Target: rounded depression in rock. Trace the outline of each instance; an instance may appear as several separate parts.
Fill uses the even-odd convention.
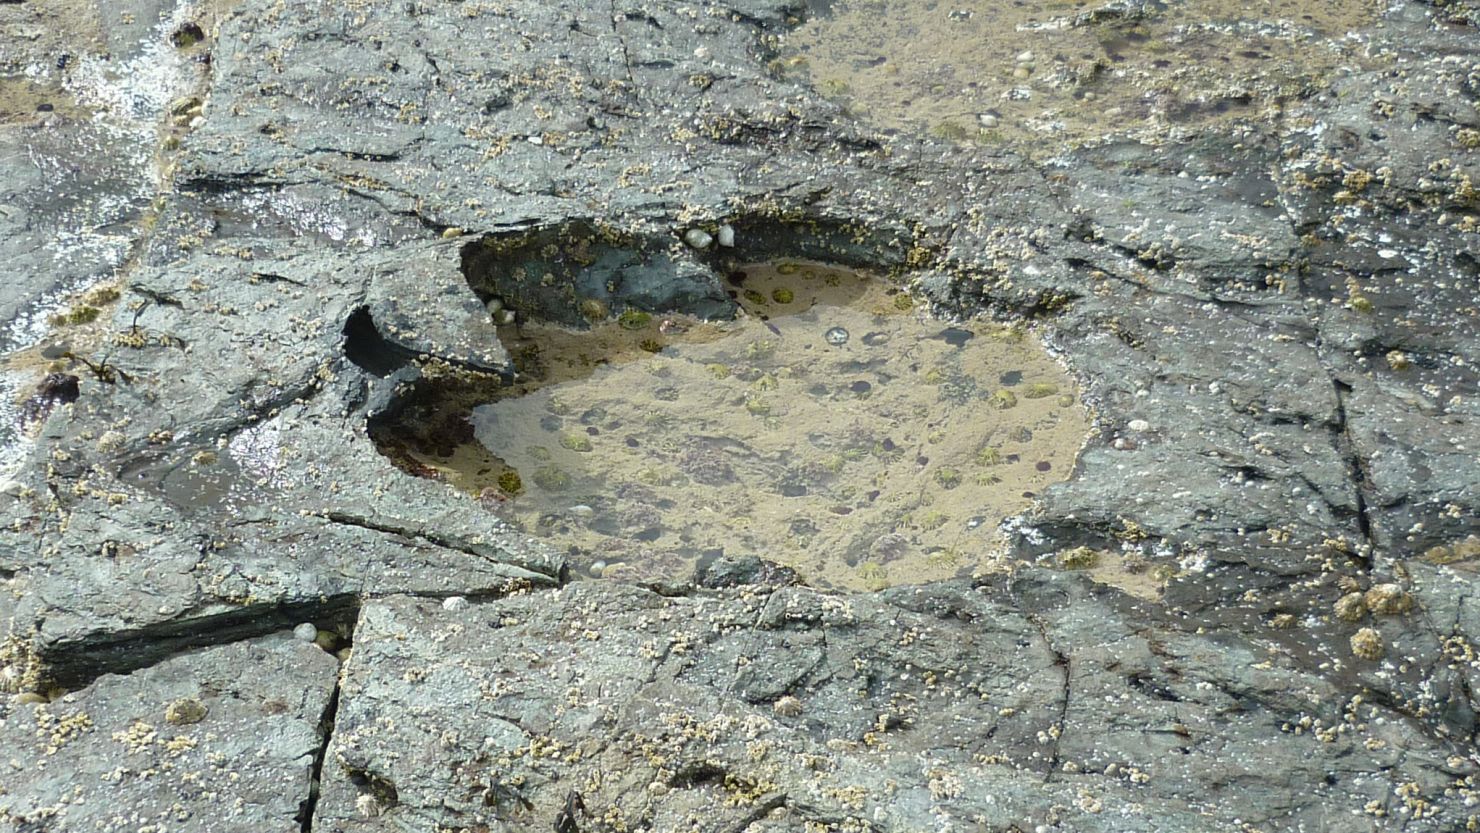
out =
[[[1091,425],[1072,379],[1025,330],[987,322],[944,323],[920,312],[908,296],[886,281],[845,269],[790,261],[747,265],[733,294],[739,310],[734,320],[714,321],[639,309],[616,310],[584,331],[531,320],[501,336],[519,363],[519,382],[423,410],[445,426],[448,412],[460,408],[473,429],[455,446],[416,435],[429,426],[403,425],[388,448],[476,496],[508,522],[555,545],[583,575],[623,580],[685,581],[702,560],[753,555],[791,567],[816,586],[863,590],[962,576],[979,571],[999,542],[999,522],[1030,507],[1031,496],[1069,475]]]

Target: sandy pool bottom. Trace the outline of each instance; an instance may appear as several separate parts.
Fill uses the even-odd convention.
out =
[[[526,380],[471,409],[475,443],[417,458],[449,481],[481,496],[507,521],[569,553],[573,567],[586,574],[640,581],[687,579],[704,558],[755,555],[793,567],[815,586],[863,590],[947,578],[977,571],[998,541],[998,523],[1027,508],[1044,487],[1068,476],[1091,425],[1067,372],[1025,331],[990,323],[948,325],[916,311],[910,297],[881,279],[805,262],[747,266],[729,278],[742,311],[735,321],[715,322],[631,312],[583,332],[542,325],[505,328],[500,337],[521,361]]]
[[[780,73],[809,78],[822,93],[845,102],[854,114],[881,127],[979,144],[1012,143],[1034,156],[1061,153],[1069,146],[1124,134],[1150,139],[1227,121],[1278,119],[1287,102],[1309,96],[1352,67],[1381,65],[1365,48],[1365,38],[1347,35],[1373,24],[1385,5],[1375,0],[1173,0],[1143,4],[1082,0],[1004,3],[993,0],[814,0],[809,18],[789,34],[775,67]]]

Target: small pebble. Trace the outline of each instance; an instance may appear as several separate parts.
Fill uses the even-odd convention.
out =
[[[305,622],[295,627],[293,631],[294,637],[300,641],[307,643],[312,643],[318,638],[318,629],[312,622]]]
[[[592,563],[588,569],[589,574],[596,578],[601,578],[605,572],[608,566],[606,562],[601,560],[599,560]]]
[[[826,331],[824,338],[827,343],[832,346],[843,346],[849,341],[849,334],[847,330],[841,327],[833,327]]]
[[[489,298],[485,306],[490,315],[498,314],[504,307],[503,302],[499,297]]]
[[[695,228],[687,231],[683,237],[685,243],[696,250],[704,250],[710,247],[715,239],[708,233],[700,229]]]
[[[729,248],[735,246],[735,232],[732,226],[727,224],[719,227],[717,234],[717,241],[719,246]]]
[[[512,324],[516,318],[514,310],[504,309],[498,312],[494,317],[495,322],[500,325],[505,325]]]
[[[458,612],[464,610],[468,607],[468,600],[462,596],[450,596],[443,600],[442,606],[446,611],[453,612]]]
[[[1035,59],[1035,54],[1031,51],[1024,51],[1017,55],[1016,60],[1017,63],[1032,63]]]

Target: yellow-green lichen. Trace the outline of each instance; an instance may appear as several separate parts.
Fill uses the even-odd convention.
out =
[[[77,325],[94,322],[102,312],[98,307],[87,304],[78,304],[61,313],[52,315],[48,320],[54,326]]]
[[[505,493],[513,497],[523,492],[523,485],[522,480],[518,473],[512,470],[506,470],[498,475],[497,480],[498,487]]]
[[[594,449],[589,437],[583,434],[575,433],[566,433],[559,438],[560,445],[567,450],[578,452],[590,452]]]
[[[611,314],[608,307],[602,300],[591,298],[580,301],[578,308],[583,319],[593,324],[604,320]]]
[[[1051,383],[1033,383],[1026,386],[1024,392],[1024,396],[1029,399],[1034,399],[1045,398],[1057,394],[1058,390],[1057,386]]]
[[[619,315],[618,322],[623,329],[634,331],[643,329],[651,325],[652,315],[642,310],[628,309]]]
[[[545,466],[536,470],[532,476],[534,483],[540,488],[546,491],[564,491],[572,485],[572,480],[569,474],[555,466]]]
[[[1086,570],[1095,568],[1099,563],[1100,555],[1097,551],[1085,546],[1080,546],[1058,553],[1055,560],[1058,567],[1065,570]]]

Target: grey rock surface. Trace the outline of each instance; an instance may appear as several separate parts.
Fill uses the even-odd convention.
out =
[[[152,813],[178,800],[198,830],[204,801],[251,808],[240,829],[304,828],[521,830],[578,829],[1461,830],[1476,824],[1480,514],[1476,389],[1480,377],[1480,48],[1474,2],[1398,2],[1360,34],[1371,60],[1280,104],[1278,117],[1061,150],[1043,163],[1006,149],[885,132],[767,65],[800,8],[780,0],[595,4],[545,0],[333,6],[307,2],[53,4],[0,2],[0,346],[0,692],[0,731],[14,756],[0,800],[16,820],[64,805],[45,829],[91,829],[130,807]],[[569,582],[563,555],[501,523],[478,499],[394,465],[370,430],[424,391],[518,376],[486,306],[582,325],[577,295],[604,309],[728,311],[722,276],[732,264],[782,256],[879,268],[945,318],[993,315],[1032,326],[1078,377],[1097,420],[1072,476],[1007,525],[1012,575],[854,596],[822,595],[750,552],[655,588]],[[218,754],[221,773],[243,770],[263,735],[273,740],[272,780],[191,787],[136,777],[117,808],[96,777],[175,761],[164,730],[130,753],[129,731],[209,680],[250,695],[209,709],[224,729],[179,756]],[[336,673],[327,654],[285,636],[303,621],[354,635],[330,740],[313,739]],[[24,425],[14,415],[47,369],[79,376],[81,398]],[[1155,9],[1123,2],[1076,25],[1116,26]],[[684,234],[728,227],[735,246],[687,246]],[[83,713],[55,752],[33,734]],[[199,25],[202,42],[174,44],[184,25]],[[322,755],[323,800],[310,797]],[[262,714],[256,696],[288,706]]]
[[[335,686],[338,662],[318,647],[277,635],[181,654],[126,676],[103,676],[89,686],[49,702],[0,704],[0,742],[5,750],[5,768],[0,774],[0,829],[10,832],[162,829],[240,831],[297,831],[312,802],[315,761],[322,744],[322,726]]]
[[[1232,633],[1198,634],[1077,576],[1029,571],[979,588],[955,583],[843,599],[799,587],[753,587],[677,599],[612,584],[578,584],[447,611],[439,603],[402,597],[367,604],[362,610],[328,758],[316,830],[354,831],[428,829],[550,829],[579,795],[573,820],[584,829],[796,830],[804,828],[910,830],[927,817],[946,829],[1217,830],[1317,828],[1335,818],[1352,829],[1379,828],[1386,818],[1407,818],[1408,829],[1455,830],[1469,813],[1455,786],[1475,772],[1464,745],[1430,736],[1411,717],[1369,697],[1348,697],[1336,679],[1310,673],[1277,643]]]

